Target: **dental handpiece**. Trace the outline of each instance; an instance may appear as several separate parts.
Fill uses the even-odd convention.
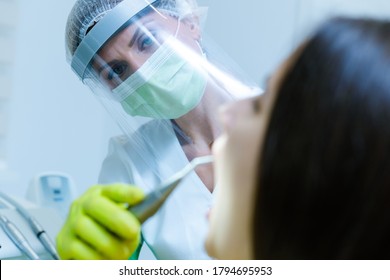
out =
[[[41,243],[47,252],[51,255],[53,259],[58,260],[59,260],[59,256],[56,250],[55,245],[39,222],[31,215],[28,213],[26,209],[13,199],[4,193],[0,192],[0,198],[1,198],[10,204],[13,205],[16,209],[21,215],[29,224],[34,233]]]
[[[0,215],[0,223],[4,231],[12,241],[29,259],[34,260],[38,260],[40,259],[36,252],[35,252],[25,236],[22,233],[16,226],[16,225],[9,221],[4,215]]]
[[[197,167],[204,164],[210,163],[214,160],[212,156],[203,156],[195,158],[187,165],[181,170],[173,175],[170,179],[155,190],[148,194],[144,200],[137,204],[133,206],[128,207],[128,210],[132,212],[133,215],[135,215],[142,225],[148,218],[154,215],[161,207],[173,191],[187,175]]]

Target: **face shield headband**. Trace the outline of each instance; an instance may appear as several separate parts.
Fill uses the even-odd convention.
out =
[[[132,18],[144,9],[157,1],[157,0],[125,0],[120,3],[103,17],[86,35],[76,50],[71,62],[71,66],[73,70],[81,80],[84,80],[85,73],[92,59],[99,50],[111,37],[114,34],[125,24]]]

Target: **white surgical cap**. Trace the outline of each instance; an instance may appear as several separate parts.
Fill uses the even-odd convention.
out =
[[[71,60],[77,48],[91,27],[101,19],[112,9],[124,0],[77,0],[72,9],[68,17],[65,34],[66,50],[66,55],[69,62]],[[194,14],[198,8],[195,0],[158,0],[152,5],[158,8],[170,12],[174,15],[177,15],[183,17],[188,14]]]

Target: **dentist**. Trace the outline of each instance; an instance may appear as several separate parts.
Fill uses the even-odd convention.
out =
[[[111,139],[108,154],[103,163],[98,185],[92,187],[73,203],[66,221],[57,238],[57,248],[62,259],[117,259],[138,258],[140,245],[146,245],[157,259],[210,259],[204,248],[207,225],[206,215],[212,203],[215,184],[211,165],[200,167],[186,179],[157,214],[141,225],[125,207],[143,200],[144,194],[150,192],[196,157],[210,155],[213,142],[220,134],[222,129],[216,118],[218,106],[259,92],[257,85],[249,80],[227,56],[204,35],[201,26],[207,9],[198,7],[194,0],[77,0],[67,21],[66,34],[67,58],[73,70],[82,82],[86,84],[123,130],[123,135]]]

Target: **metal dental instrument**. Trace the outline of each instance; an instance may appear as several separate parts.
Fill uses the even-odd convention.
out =
[[[22,233],[16,226],[16,225],[9,221],[4,215],[0,215],[0,223],[4,231],[15,245],[30,259],[33,260],[37,260],[41,259],[39,257],[33,249],[27,239]]]
[[[198,166],[209,163],[213,162],[213,156],[203,156],[195,158],[187,165],[181,170],[175,174],[166,182],[154,191],[147,195],[143,201],[138,204],[129,207],[128,210],[132,212],[137,218],[142,225],[146,220],[157,212],[169,196],[173,191],[186,176]]]
[[[26,219],[32,229],[34,233],[40,241],[41,243],[49,254],[51,255],[53,259],[58,260],[59,256],[53,243],[49,236],[45,231],[41,225],[35,218],[28,213],[26,209],[13,199],[7,195],[1,192],[0,193],[0,197],[7,202],[15,207],[18,212]]]

